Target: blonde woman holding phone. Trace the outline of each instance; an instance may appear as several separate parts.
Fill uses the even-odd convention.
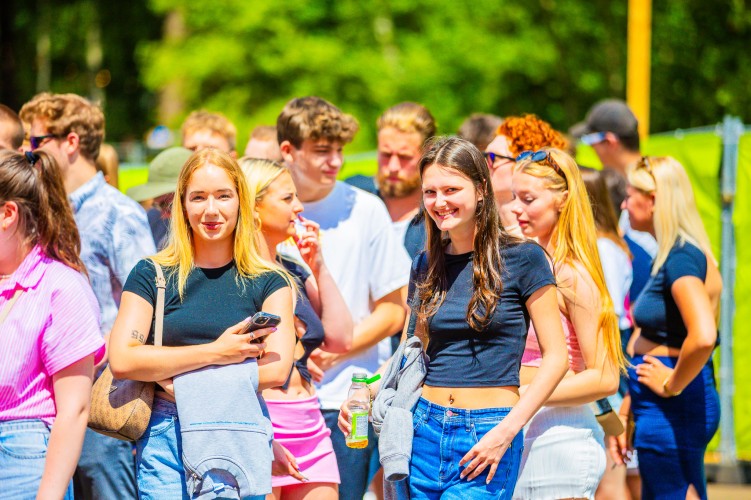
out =
[[[214,149],[206,149],[192,155],[181,170],[176,187],[168,246],[152,259],[165,270],[166,284],[162,346],[153,346],[153,318],[156,293],[154,264],[147,258],[138,263],[126,282],[118,316],[110,338],[110,366],[115,377],[158,382],[151,421],[145,435],[137,441],[138,486],[141,498],[186,498],[186,476],[182,462],[180,423],[171,378],[212,365],[235,365],[263,354],[258,363],[258,390],[283,385],[293,362],[294,332],[293,308],[295,288],[286,272],[261,257],[254,235],[256,228],[244,174],[235,160],[227,154]],[[282,319],[274,331],[267,329],[241,334],[249,318],[260,311],[276,315]],[[213,407],[238,404],[232,400],[214,400],[206,393],[206,401],[193,401],[193,405],[206,405],[210,400]],[[270,482],[271,460],[258,470],[251,471]],[[265,337],[261,343],[251,343],[252,337]]]

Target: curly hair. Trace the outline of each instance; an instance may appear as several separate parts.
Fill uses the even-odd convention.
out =
[[[542,120],[533,114],[526,114],[522,116],[513,116],[505,118],[497,130],[495,134],[504,136],[508,139],[510,152],[515,156],[527,150],[537,151],[545,147],[550,147],[565,150],[568,148],[568,142],[562,134],[554,129],[550,124]]]
[[[94,163],[98,157],[105,130],[105,118],[101,107],[76,94],[54,94],[45,92],[36,95],[21,108],[19,115],[24,122],[31,124],[34,119],[41,119],[44,123],[49,134],[62,137],[72,132],[76,133],[79,137],[79,146],[82,156]]]
[[[340,109],[322,98],[313,96],[292,99],[286,104],[277,120],[277,137],[280,144],[286,140],[290,142],[295,148],[300,148],[304,140],[309,139],[316,141],[323,139],[331,141],[336,141],[346,144],[352,141],[359,128],[359,124],[355,118],[348,114],[343,113]]]

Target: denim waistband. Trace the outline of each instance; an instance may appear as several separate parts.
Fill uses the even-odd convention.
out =
[[[177,410],[176,403],[159,397],[154,397],[152,407],[152,411],[172,416],[177,416]]]
[[[480,418],[487,417],[506,416],[511,411],[512,407],[503,407],[476,409],[464,409],[439,405],[421,397],[418,402],[415,409],[425,412],[428,416],[432,416],[442,418]]]
[[[42,429],[47,430],[50,428],[41,419],[19,419],[17,420],[0,421],[0,433],[8,431],[17,430]]]

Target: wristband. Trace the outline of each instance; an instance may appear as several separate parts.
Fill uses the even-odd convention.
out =
[[[663,390],[665,394],[669,397],[674,397],[679,396],[682,392],[682,390],[676,391],[677,392],[670,391],[667,387],[668,382],[670,378],[670,376],[668,376],[663,383]]]

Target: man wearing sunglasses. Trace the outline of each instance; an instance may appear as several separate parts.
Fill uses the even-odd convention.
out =
[[[71,202],[81,238],[81,259],[86,267],[89,280],[100,307],[100,329],[106,340],[116,316],[123,284],[131,270],[140,259],[156,252],[144,210],[137,203],[107,184],[102,173],[98,172],[95,164],[104,135],[104,116],[101,109],[78,95],[41,93],[21,108],[20,117],[29,126],[31,150],[42,149],[54,156],[61,170],[66,191]],[[101,435],[87,429],[81,456],[74,480],[77,498],[135,498],[135,466],[130,443]]]
[[[638,131],[638,122],[634,114],[625,102],[615,99],[607,99],[599,102],[593,106],[587,115],[585,121],[572,127],[571,134],[583,143],[592,147],[605,167],[615,170],[625,177],[627,167],[636,163],[641,159],[640,142]]]
[[[625,181],[627,169],[641,160],[640,141],[638,130],[638,120],[625,102],[617,99],[608,99],[596,103],[589,111],[584,121],[571,128],[571,136],[578,137],[581,142],[592,147],[605,168],[615,173]],[[630,299],[633,304],[650,275],[651,261],[657,253],[657,242],[651,234],[631,229],[627,212],[619,209],[625,195],[625,182],[614,183],[610,193],[616,207],[616,213],[620,213],[619,225],[633,256],[633,280],[630,292]]]

